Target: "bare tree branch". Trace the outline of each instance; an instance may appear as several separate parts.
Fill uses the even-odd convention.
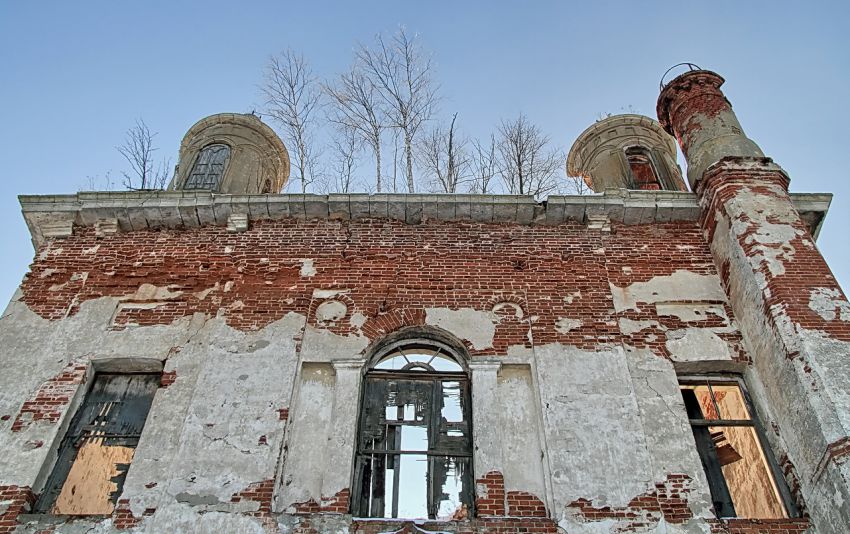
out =
[[[455,193],[461,183],[467,181],[470,161],[466,146],[468,141],[458,135],[455,127],[457,115],[455,112],[447,130],[438,126],[428,132],[419,144],[419,157],[420,165],[431,184],[440,192]]]
[[[349,193],[353,184],[353,178],[354,172],[357,166],[357,154],[362,146],[363,141],[359,135],[357,130],[347,127],[340,127],[333,139],[332,149],[334,158],[332,170],[334,176],[333,181],[330,185],[329,192]]]
[[[478,140],[473,141],[473,147],[471,159],[471,163],[473,179],[471,188],[471,192],[479,194],[493,193],[492,180],[498,173],[498,162],[495,136],[491,133],[489,143],[485,144]]]
[[[303,56],[287,49],[279,55],[271,57],[266,68],[264,83],[261,90],[266,100],[265,112],[281,125],[286,139],[294,149],[291,153],[293,157],[292,167],[299,174],[294,178],[301,181],[301,193],[306,192],[308,186],[315,178],[319,154],[314,143],[315,110],[320,107],[322,93],[309,65]]]
[[[158,149],[153,146],[153,138],[159,133],[150,130],[142,118],[136,120],[135,126],[127,130],[124,143],[116,148],[130,166],[130,172],[122,172],[123,178],[122,183],[128,189],[134,190],[155,189],[163,189],[168,181],[171,159],[161,161],[157,167],[154,162],[154,152]]]
[[[382,101],[370,79],[369,79],[356,64],[350,71],[341,75],[333,85],[329,84],[324,84],[324,90],[330,99],[332,104],[331,110],[328,116],[329,120],[341,127],[355,132],[372,150],[375,160],[375,182],[378,193],[382,191],[381,147],[382,133],[385,128],[385,113],[382,106]]]
[[[502,121],[498,132],[499,138],[497,144],[500,177],[510,194],[530,195],[540,197],[556,189],[558,184],[556,174],[562,169],[564,158],[562,151],[548,147],[550,140],[536,125],[532,124],[522,113],[518,118],[511,121]]]
[[[432,78],[432,66],[430,57],[423,53],[417,41],[417,36],[408,37],[403,27],[386,42],[382,35],[376,35],[374,48],[361,46],[357,52],[357,58],[363,70],[377,90],[385,105],[390,126],[399,130],[403,134],[406,165],[407,188],[410,193],[415,192],[413,169],[413,147],[419,130],[423,123],[432,118],[436,102],[437,85]]]

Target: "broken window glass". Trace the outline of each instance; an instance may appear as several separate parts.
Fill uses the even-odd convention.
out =
[[[628,147],[625,152],[628,165],[631,172],[633,188],[641,190],[659,190],[664,189],[649,151],[641,147]]]
[[[80,407],[77,411],[60,446],[55,466],[35,506],[35,511],[61,515],[110,515],[123,488],[124,481],[160,379],[160,374],[98,374]]]
[[[469,382],[463,368],[446,347],[423,343],[400,344],[385,354],[366,375],[358,441],[357,478],[353,503],[354,513],[362,517],[451,519],[465,517],[471,507],[473,491],[471,467],[472,445],[470,427],[471,414]]]
[[[700,457],[708,480],[716,515],[720,517],[739,517],[759,519],[773,519],[786,518],[794,511],[790,504],[788,492],[763,444],[753,412],[738,381],[734,380],[701,380],[682,381],[681,390]]]
[[[218,190],[225,166],[230,155],[230,147],[225,144],[218,143],[206,146],[201,150],[185,184],[184,189],[201,189],[214,191]]]

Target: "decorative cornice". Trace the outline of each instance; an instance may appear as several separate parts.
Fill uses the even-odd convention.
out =
[[[583,196],[551,196],[540,202],[529,196],[494,195],[386,194],[331,194],[227,195],[195,191],[87,192],[65,195],[20,195],[19,200],[35,246],[40,246],[47,238],[60,237],[56,229],[74,226],[112,226],[117,222],[118,231],[158,229],[189,229],[212,225],[231,226],[238,232],[246,222],[267,219],[330,219],[353,220],[371,218],[399,220],[409,224],[420,224],[433,220],[529,225],[556,225],[570,220],[586,224],[604,216],[613,222],[629,224],[699,220],[699,205],[693,192],[620,190],[607,190],[604,194]],[[793,201],[815,237],[832,200],[832,194],[790,194]]]

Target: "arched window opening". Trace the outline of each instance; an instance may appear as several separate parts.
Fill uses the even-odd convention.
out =
[[[664,189],[663,185],[661,181],[649,151],[642,147],[630,147],[625,150],[626,157],[632,176],[632,184],[634,189],[645,190],[660,190]]]
[[[225,144],[218,143],[209,145],[202,149],[198,156],[194,166],[185,184],[184,189],[201,189],[215,191],[219,189],[225,166],[230,156],[230,147]]]
[[[430,340],[408,340],[393,344],[380,353],[364,377],[364,391],[360,413],[353,513],[361,517],[392,518],[424,518],[446,520],[467,517],[472,508],[473,494],[470,378],[456,353],[449,346]]]

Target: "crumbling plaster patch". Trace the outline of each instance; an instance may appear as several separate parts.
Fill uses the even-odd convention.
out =
[[[560,333],[565,334],[572,330],[576,329],[582,326],[583,322],[579,319],[563,318],[559,318],[555,323],[555,329]]]
[[[453,334],[459,338],[471,342],[474,350],[483,350],[493,346],[496,324],[493,319],[491,312],[479,311],[469,308],[454,310],[442,308],[426,308],[425,324],[439,327]]]
[[[669,352],[672,360],[678,362],[684,362],[710,360],[732,360],[732,355],[728,344],[710,329],[704,328],[686,328],[666,332],[667,341],[665,345]]]
[[[301,259],[300,276],[305,277],[314,277],[317,273],[313,259]]]
[[[639,310],[638,303],[644,303],[653,304],[661,302],[682,301],[716,301],[725,302],[726,298],[717,275],[703,275],[685,270],[678,270],[667,276],[656,276],[645,282],[637,282],[622,288],[610,283],[615,311],[622,312],[629,310]]]
[[[809,308],[815,312],[823,319],[827,321],[832,321],[837,318],[846,322],[850,322],[850,304],[842,295],[840,290],[831,288],[818,287],[811,290],[808,304]]]

